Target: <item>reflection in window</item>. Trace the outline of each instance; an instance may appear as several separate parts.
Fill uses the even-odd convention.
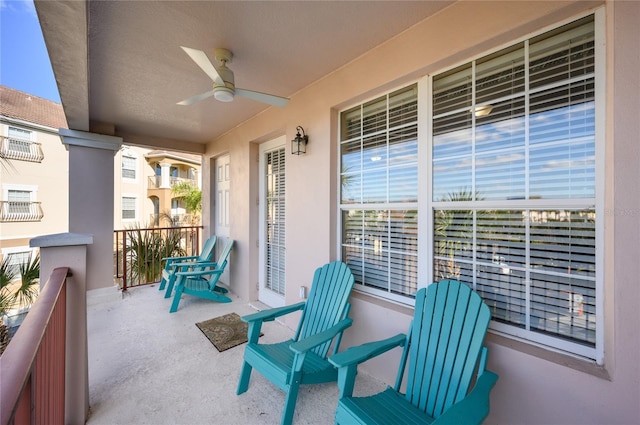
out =
[[[592,16],[526,41],[433,78],[433,97],[432,197],[434,208],[434,279],[454,278],[468,283],[481,294],[492,310],[492,319],[499,324],[499,330],[591,356],[596,345],[596,318],[595,109],[594,24]]]
[[[417,117],[417,85],[412,85],[353,108],[341,113],[341,168],[342,258],[350,267],[359,285],[389,294],[412,295],[417,291],[417,154],[418,150]]]

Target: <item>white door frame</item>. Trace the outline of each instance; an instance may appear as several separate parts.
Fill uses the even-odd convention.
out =
[[[267,252],[268,248],[267,241],[267,228],[266,224],[267,220],[266,163],[265,157],[267,153],[277,150],[283,149],[286,156],[286,135],[261,144],[259,148],[259,197],[260,201],[259,216],[259,283],[258,300],[271,307],[277,307],[285,305],[285,296],[269,289],[267,279]],[[281,282],[284,288],[286,282]]]
[[[230,194],[230,157],[228,154],[215,158],[214,163],[214,173],[213,173],[215,200],[214,225],[213,227],[214,233],[217,237],[216,247],[212,261],[216,261],[219,254],[226,244],[230,236],[229,210]],[[219,281],[228,285],[230,282],[230,267],[227,266]]]

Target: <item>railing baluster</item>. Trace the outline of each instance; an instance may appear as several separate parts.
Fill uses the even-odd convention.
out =
[[[115,263],[116,277],[122,279],[121,288],[124,291],[131,287],[154,283],[160,279],[162,268],[161,258],[172,256],[197,255],[199,254],[202,226],[180,226],[178,227],[166,227],[138,228],[114,231],[115,245]],[[179,246],[182,251],[178,255],[174,249]]]
[[[36,424],[53,424],[64,423],[65,397],[65,355],[66,333],[66,278],[69,268],[63,267],[54,270],[35,303],[0,359],[0,377],[0,425],[31,423]]]

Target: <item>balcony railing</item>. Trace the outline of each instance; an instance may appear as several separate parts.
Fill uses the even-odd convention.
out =
[[[202,226],[186,226],[184,227],[163,227],[120,230],[114,231],[114,274],[120,286],[123,291],[130,287],[143,285],[159,281],[164,264],[163,258],[174,256],[199,255]]]
[[[7,159],[13,159],[32,162],[40,162],[45,158],[42,149],[41,144],[36,142],[15,138],[0,136],[1,140],[0,149],[0,156]]]
[[[0,222],[28,222],[39,221],[44,217],[40,202],[18,201],[0,201]]]
[[[66,279],[69,268],[63,267],[54,270],[28,314],[15,335],[0,358],[0,425],[36,423],[60,424],[65,423],[65,347],[66,343],[67,291]]]
[[[148,189],[159,189],[163,188],[162,185],[162,180],[161,176],[154,175],[148,177]],[[197,180],[185,178],[175,177],[170,177],[170,188],[174,187],[178,183],[186,182],[192,185],[197,187]]]

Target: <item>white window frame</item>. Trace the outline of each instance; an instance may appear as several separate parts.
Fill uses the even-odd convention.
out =
[[[36,141],[38,132],[15,125],[8,124],[3,131],[3,140],[1,140],[1,155],[8,159],[13,159],[22,161],[37,162],[42,162],[44,157],[41,144]],[[29,137],[15,137],[10,134],[13,129]],[[16,142],[22,145],[17,149],[11,149],[11,145]]]
[[[431,196],[432,188],[432,111],[431,98],[433,77],[456,67],[509,47],[590,15],[594,15],[595,41],[595,198],[596,223],[595,227],[596,241],[595,275],[596,295],[596,340],[594,348],[586,347],[552,336],[535,337],[532,332],[512,332],[518,329],[514,326],[492,322],[491,327],[492,331],[503,335],[545,348],[593,360],[602,365],[604,361],[604,227],[604,193],[605,131],[605,89],[606,85],[605,64],[605,12],[603,7],[595,11],[576,16],[530,34],[499,47],[428,75],[418,80],[418,243],[418,252],[426,255],[419,254],[418,271],[418,288],[423,287],[432,282],[434,270],[433,259],[433,243],[434,203]],[[360,285],[354,289],[389,301],[410,305],[414,305],[413,298],[382,293]],[[341,191],[337,189],[337,248],[340,256],[343,241]],[[383,95],[414,83],[408,82],[402,86],[348,106],[338,112],[339,118],[341,113]],[[341,153],[338,148],[337,157],[338,164],[337,187],[340,188],[340,175]],[[338,134],[341,130],[341,124],[338,118]]]
[[[2,251],[2,256],[3,260],[8,257],[13,255],[20,254],[27,254],[29,259],[32,260],[37,253],[37,248],[31,248],[27,246],[19,246],[21,247],[3,248]],[[15,275],[14,279],[17,280],[21,278],[19,267],[17,267],[15,271]]]
[[[120,174],[123,181],[132,183],[137,182],[139,173],[138,168],[139,170],[138,163],[138,156],[135,152],[130,149],[124,149],[121,154],[121,161],[120,159],[121,167]],[[132,160],[133,166],[132,168],[125,168],[125,158]],[[125,177],[123,174],[125,170],[132,171],[135,177]]]
[[[121,197],[120,212],[121,210],[121,221],[124,222],[133,222],[137,221],[138,217],[138,196],[134,194],[122,194]],[[123,218],[123,214],[125,210],[124,207],[124,201],[125,197],[127,199],[133,199],[134,201],[134,217],[132,218]],[[131,210],[126,210],[129,211]]]
[[[421,189],[420,179],[421,169],[426,162],[423,158],[420,135],[422,130],[420,104],[422,95],[420,87],[423,83],[419,80],[414,80],[385,92],[349,106],[339,112],[338,134],[341,134],[340,114],[356,107],[363,107],[372,101],[387,97],[387,123],[384,129],[358,137],[369,138],[379,134],[397,130],[401,128],[405,129],[413,126],[413,123],[405,124],[398,126],[389,126],[388,114],[389,108],[389,96],[415,85],[418,87],[416,96],[418,105],[416,125],[417,125],[417,166],[418,180],[416,189],[417,200],[398,202],[388,200],[380,203],[369,202],[342,203],[342,184],[341,169],[338,173],[337,193],[338,217],[337,221],[338,235],[338,251],[341,258],[343,251],[343,232],[342,213],[349,210],[382,210],[401,211],[405,210],[417,212],[417,219],[416,228],[419,236],[421,231],[420,203]],[[396,294],[391,291],[393,284],[393,279],[389,280],[390,287],[385,290],[377,288],[371,284],[367,285],[357,282],[353,289],[377,297],[395,302],[399,304],[414,305],[414,296]],[[424,261],[420,259],[420,237],[418,236],[417,259],[417,290],[422,286],[420,276],[421,265]],[[340,170],[342,164],[341,153],[342,135],[338,141],[338,162]],[[386,167],[388,179],[389,173],[390,167]],[[387,186],[387,196],[390,194]],[[391,251],[390,246],[385,249]],[[387,156],[389,153],[387,144]]]

